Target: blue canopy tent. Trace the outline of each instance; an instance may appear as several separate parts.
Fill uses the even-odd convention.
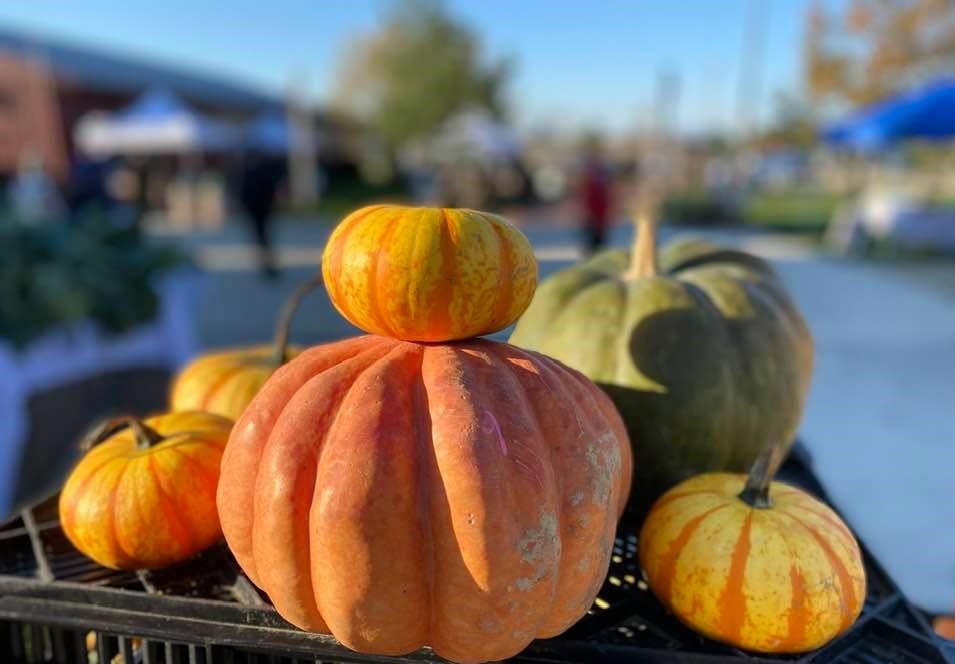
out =
[[[905,94],[885,100],[827,128],[822,135],[823,140],[830,145],[870,154],[884,150],[904,140],[943,141],[955,138],[955,79],[943,78]],[[830,230],[830,237],[849,248],[858,243],[858,238],[892,239],[896,246],[955,249],[955,217],[952,211],[912,198],[911,192],[893,190],[892,186],[883,182],[863,192],[856,207],[840,216]]]
[[[173,93],[164,88],[156,88],[145,92],[127,108],[112,114],[95,114],[84,118],[77,127],[76,141],[82,149],[91,154],[174,154],[193,151],[223,151],[232,149],[237,145],[238,133],[232,126],[207,117],[189,106]]]
[[[888,99],[866,108],[847,118],[832,125],[823,131],[822,138],[829,145],[864,151],[873,151],[886,148],[904,139],[943,140],[955,137],[955,79],[943,78],[905,94]]]

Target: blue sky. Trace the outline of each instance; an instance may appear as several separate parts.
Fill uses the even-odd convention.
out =
[[[797,95],[801,88],[800,53],[805,14],[810,0],[581,0],[449,0],[450,10],[482,34],[489,57],[513,55],[517,64],[510,97],[519,126],[570,129],[592,127],[619,132],[647,122],[660,69],[676,73],[680,80],[680,99],[670,123],[681,130],[695,133],[730,128],[737,118],[737,93],[745,17],[751,2],[769,2],[762,92],[753,103],[758,121],[770,119],[777,90]],[[330,94],[335,78],[335,68],[353,36],[371,30],[392,5],[386,0],[350,0],[341,2],[234,0],[228,3],[179,0],[119,3],[110,0],[32,1],[0,3],[0,23],[222,72],[276,90],[284,88],[292,71],[307,75],[310,95],[319,102]]]

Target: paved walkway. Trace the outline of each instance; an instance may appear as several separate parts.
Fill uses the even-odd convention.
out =
[[[951,612],[955,606],[955,453],[955,296],[900,274],[893,268],[819,259],[778,264],[814,332],[817,350],[816,371],[802,430],[819,475],[836,502],[911,598],[928,610]]]
[[[809,246],[784,238],[730,230],[707,233],[718,240],[736,244],[775,261],[804,312],[815,337],[817,349],[816,375],[801,432],[814,458],[818,473],[840,508],[911,597],[923,607],[936,612],[955,608],[955,481],[955,293],[910,276],[898,267],[822,258]],[[268,339],[279,304],[301,279],[318,266],[328,227],[292,223],[280,229],[281,261],[288,268],[279,281],[265,282],[252,270],[253,256],[241,243],[245,239],[241,227],[217,236],[191,240],[199,260],[210,272],[199,317],[201,338],[209,346],[245,344]],[[316,293],[304,306],[294,325],[293,338],[309,344],[357,333],[333,311],[324,293]],[[572,229],[528,228],[545,276],[579,257]],[[628,243],[631,231],[625,226],[614,232],[614,243]]]

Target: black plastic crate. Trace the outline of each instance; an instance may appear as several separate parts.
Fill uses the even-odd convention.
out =
[[[103,664],[119,662],[154,664],[297,664],[301,662],[415,662],[440,661],[428,648],[404,657],[365,656],[345,649],[331,636],[305,633],[285,622],[244,575],[227,549],[222,544],[181,565],[155,572],[117,572],[100,567],[77,552],[62,533],[57,518],[55,501],[51,499],[0,527],[0,663],[62,662],[72,664]],[[620,526],[607,579],[591,611],[561,637],[536,641],[511,661],[537,664],[592,663],[709,664],[795,662],[806,664],[955,664],[955,657],[933,633],[924,616],[910,606],[891,579],[863,547],[868,575],[868,594],[861,618],[848,633],[821,649],[808,654],[775,657],[750,654],[703,638],[681,624],[653,597],[642,580],[636,552],[639,523],[626,515]],[[779,478],[800,485],[824,499],[824,492],[811,473],[806,458],[797,452],[784,466]]]

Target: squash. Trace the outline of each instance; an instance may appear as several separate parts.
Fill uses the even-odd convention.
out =
[[[170,408],[174,411],[206,411],[236,420],[262,386],[275,370],[297,354],[301,349],[288,343],[291,322],[303,298],[322,283],[321,275],[317,274],[297,288],[285,303],[278,318],[274,340],[271,345],[267,345],[213,352],[200,356],[184,368],[175,378],[170,394]]]
[[[324,251],[322,268],[330,298],[341,315],[366,332],[414,341],[446,341],[488,334],[507,327],[519,317],[530,301],[536,285],[537,267],[532,248],[524,235],[501,216],[466,209],[424,208],[378,205],[359,209],[344,219],[331,235]]]
[[[631,475],[631,457],[624,427],[610,400],[584,377],[541,355],[480,338],[446,345],[410,343],[374,335],[309,348],[273,375],[236,424],[222,462],[217,504],[227,543],[249,578],[267,593],[282,617],[303,629],[332,633],[346,646],[362,652],[397,656],[430,644],[438,655],[460,663],[498,660],[517,654],[534,638],[554,636],[566,630],[589,609],[607,573],[617,521],[625,503]]]
[[[935,618],[933,622],[933,629],[938,636],[947,640],[955,640],[955,616],[950,616],[940,615]]]
[[[624,417],[637,461],[633,507],[641,515],[664,490],[697,473],[716,470],[744,472],[759,454],[762,440],[779,440],[791,444],[802,413],[812,371],[813,347],[809,331],[772,268],[760,259],[740,251],[715,247],[699,241],[679,241],[664,248],[657,266],[655,220],[646,209],[637,216],[638,230],[634,251],[609,250],[545,279],[510,337],[510,343],[549,355],[584,373],[608,393]]]
[[[78,463],[69,476],[59,498],[59,517],[64,533],[77,549],[103,566],[115,569],[155,569],[185,560],[214,544],[221,536],[215,501],[220,459],[232,425],[231,421],[212,414],[197,412],[159,415],[143,421],[132,418],[119,418],[98,429],[85,443],[92,448]]]
[[[862,610],[866,592],[865,572],[859,546],[846,525],[829,507],[798,488],[771,479],[783,456],[783,447],[775,446],[760,457],[748,477],[729,473],[708,473],[689,479],[668,492],[652,507],[639,537],[639,558],[650,589],[681,621],[708,637],[748,650],[769,653],[798,653],[818,648],[850,628]]]

